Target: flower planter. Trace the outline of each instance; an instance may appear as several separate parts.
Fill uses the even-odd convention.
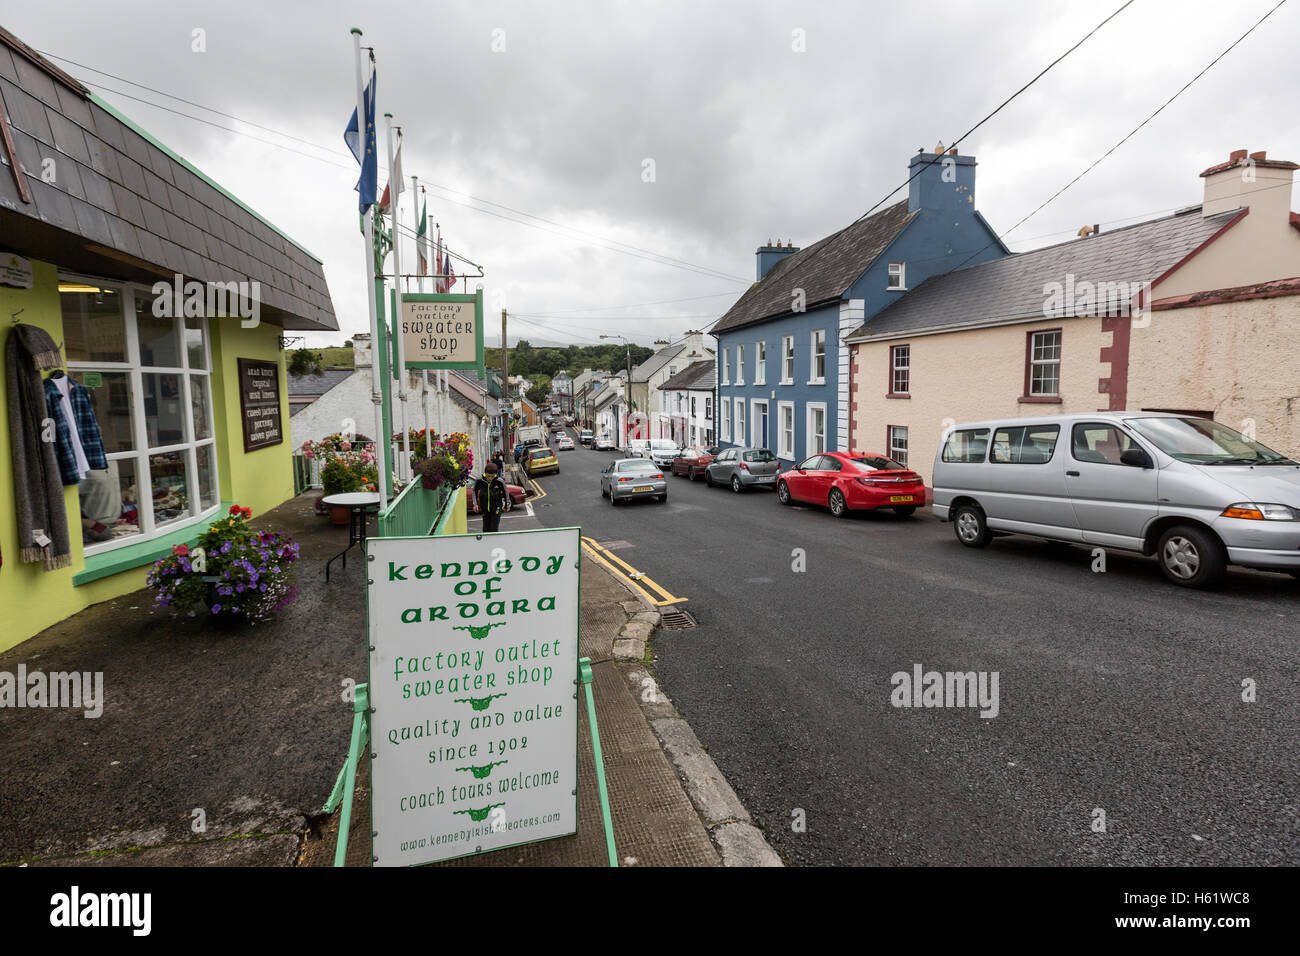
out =
[[[350,508],[346,506],[334,505],[329,505],[328,509],[332,525],[341,526],[345,526],[349,524],[351,512]]]

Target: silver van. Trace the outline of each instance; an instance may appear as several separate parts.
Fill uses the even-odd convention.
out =
[[[1220,581],[1228,564],[1300,575],[1300,464],[1219,423],[1205,418],[1154,412],[1100,412],[961,424],[947,431],[936,457],[933,474],[933,511],[942,520],[952,521],[958,541],[972,548],[985,548],[993,537],[1012,533],[1155,555],[1167,580],[1186,587],[1208,587]]]

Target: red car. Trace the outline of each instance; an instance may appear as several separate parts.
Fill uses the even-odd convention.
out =
[[[705,447],[690,447],[683,449],[681,454],[675,457],[671,462],[670,469],[671,474],[675,476],[685,475],[693,481],[697,478],[704,475],[705,468],[719,452],[719,446],[709,446]]]
[[[855,510],[892,509],[901,516],[911,515],[926,502],[925,488],[921,477],[888,457],[877,454],[828,452],[812,456],[782,474],[777,487],[778,500],[785,506],[795,501],[828,506],[834,516],[843,517]]]

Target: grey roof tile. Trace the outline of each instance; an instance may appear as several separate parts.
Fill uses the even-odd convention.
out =
[[[87,199],[83,178],[79,173],[79,164],[68,157],[49,157],[54,163],[52,170],[56,179],[52,184],[68,193],[72,197],[83,200]],[[88,175],[94,175],[88,167],[80,167]]]
[[[711,359],[694,362],[659,386],[659,390],[712,390],[716,382],[716,360]]]
[[[45,72],[24,57],[18,56],[13,60],[17,69],[19,85],[47,105],[59,108],[59,103],[55,81]]]
[[[174,176],[173,172],[174,164],[170,157],[155,148],[149,148],[149,158],[152,170],[169,185],[173,183]]]
[[[146,227],[144,215],[139,196],[115,182],[110,184],[117,213],[132,224],[141,227]]]
[[[148,198],[154,203],[165,210],[171,211],[170,197],[166,183],[150,169],[144,168],[143,172]]]
[[[108,246],[112,246],[113,238],[109,227],[107,214],[101,209],[81,200],[72,199],[77,225],[77,231],[84,237]]]
[[[124,141],[126,154],[145,169],[151,169],[151,147],[137,132],[125,126],[122,133]]]
[[[124,128],[121,123],[96,104],[92,103],[90,109],[93,125],[92,132],[118,153],[125,155],[126,151],[124,133]]]
[[[350,369],[323,369],[321,376],[303,375],[288,375],[287,386],[287,393],[294,397],[318,397],[324,394],[353,375],[356,370]]]
[[[145,258],[139,238],[139,231],[130,223],[115,216],[108,216],[108,223],[112,238],[112,246],[138,258]]]
[[[781,259],[761,281],[751,286],[731,308],[709,331],[715,335],[789,313],[794,289],[803,289],[807,306],[840,298],[913,218],[908,213],[908,201],[904,200]]]
[[[147,229],[161,239],[167,238],[167,221],[165,212],[159,207],[146,199],[140,199],[140,204],[142,208],[145,221],[145,225]]]
[[[64,192],[41,181],[38,176],[27,175],[26,179],[29,193],[32,197],[41,220],[57,227],[75,233],[78,227],[72,199]]]
[[[59,151],[86,165],[90,165],[90,156],[86,143],[83,128],[54,109],[46,107],[46,116],[53,138],[53,143]]]
[[[1144,283],[1158,278],[1234,218],[1236,210],[1202,218],[1199,206],[1170,216],[956,270],[929,279],[880,312],[849,337],[877,336],[1045,317],[1048,283],[1066,283],[1068,274],[1076,281]]]
[[[145,178],[145,170],[135,161],[131,159],[123,153],[117,152],[117,163],[119,174],[119,181],[127,188],[139,196],[148,198],[148,190]]]
[[[86,200],[111,214],[116,214],[118,211],[112,189],[112,185],[108,179],[86,166],[81,166],[78,170],[86,195]],[[59,164],[64,167],[66,164]]]
[[[137,230],[137,235],[141,251],[141,258],[154,263],[163,263],[163,249],[161,241],[156,233],[146,228]]]
[[[5,80],[0,79],[0,90],[12,128],[26,133],[47,144],[53,144],[53,139],[45,109],[41,102],[21,88]]]
[[[14,62],[14,58],[6,47],[0,46],[0,77],[7,79],[16,84],[20,81],[18,75]]]
[[[19,162],[20,169],[29,175],[39,176],[42,169],[42,159],[47,148],[30,135],[15,128],[11,132]]]
[[[91,133],[85,132],[85,138],[90,159],[90,164],[93,169],[109,179],[117,182],[121,182],[121,174],[118,165],[118,153],[106,143]]]
[[[59,84],[56,89],[60,112],[85,130],[94,130],[94,123],[91,114],[90,105],[79,93]]]

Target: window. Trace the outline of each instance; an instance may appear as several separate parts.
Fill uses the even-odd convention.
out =
[[[735,420],[733,435],[735,444],[743,444],[746,439],[746,427],[745,400],[742,398],[735,398]]]
[[[892,290],[905,290],[905,263],[897,262],[892,262],[888,264],[888,272],[887,289]]]
[[[719,426],[720,440],[724,442],[729,442],[731,433],[730,424],[730,403],[724,398],[720,403],[720,421]]]
[[[887,439],[890,458],[906,467],[908,463],[908,429],[904,426],[896,426],[890,425],[888,429]]]
[[[1072,430],[1072,452],[1075,459],[1080,462],[1122,465],[1121,457],[1124,451],[1139,447],[1128,434],[1116,426],[1102,423],[1076,424]]]
[[[1026,397],[1059,397],[1061,345],[1061,329],[1029,333],[1026,364]]]
[[[705,396],[705,406],[704,419],[711,422],[713,418],[713,401],[712,396]]]
[[[765,385],[766,381],[766,355],[765,342],[761,341],[755,344],[755,366],[754,385]]]
[[[1059,426],[1031,426],[1001,427],[994,432],[988,460],[994,463],[1043,464],[1051,461],[1059,433]]]
[[[823,384],[825,380],[825,330],[820,329],[812,332],[811,339],[810,380],[809,384]]]
[[[891,347],[891,361],[890,396],[905,396],[909,395],[910,379],[910,345],[905,345]]]
[[[745,358],[743,345],[736,345],[737,352],[736,365],[736,385],[744,385],[744,364]]]
[[[826,403],[809,403],[806,408],[806,422],[805,457],[826,452]]]
[[[978,463],[984,461],[988,445],[989,429],[968,429],[964,430],[955,430],[949,433],[943,447],[941,461],[949,463]]]
[[[793,460],[794,456],[795,430],[794,425],[794,406],[792,402],[778,402],[778,456],[785,459]]]
[[[105,285],[94,280],[60,279],[60,294],[68,375],[87,388],[103,437],[108,466],[105,495],[108,513],[94,516],[111,528],[112,540],[86,545],[85,554],[94,554],[170,531],[214,513],[220,502],[210,384],[210,360],[207,319],[154,317],[152,293],[143,287]]]
[[[786,385],[793,384],[795,373],[794,335],[787,335],[782,338],[782,371],[781,384]]]
[[[669,367],[669,378],[675,375],[677,370],[675,366],[671,365]]]
[[[726,385],[730,385],[729,374],[729,349],[723,347],[721,350],[722,361],[721,374],[721,384]]]
[[[695,418],[697,413],[696,408],[696,397],[691,395],[689,402],[689,412],[691,419]]]

